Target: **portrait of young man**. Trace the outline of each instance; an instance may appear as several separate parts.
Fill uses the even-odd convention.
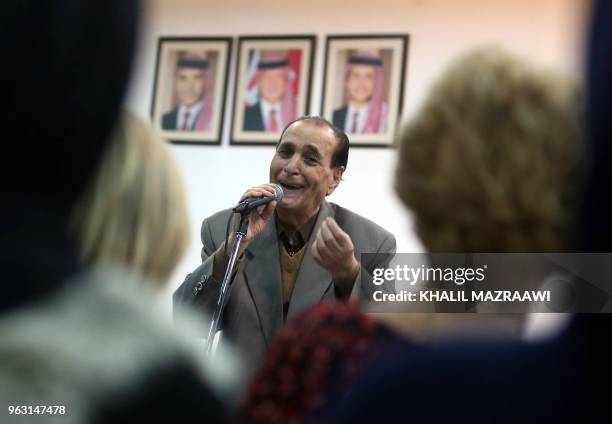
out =
[[[355,51],[349,55],[344,68],[343,85],[343,105],[333,111],[333,124],[350,134],[383,134],[386,130],[388,107],[383,98],[384,81],[383,62],[378,51]]]
[[[182,52],[179,56],[173,78],[173,89],[174,107],[169,111],[163,114],[161,124],[163,130],[186,131],[207,131],[210,125],[212,106],[212,89],[209,74],[209,62],[205,55],[188,52]]]

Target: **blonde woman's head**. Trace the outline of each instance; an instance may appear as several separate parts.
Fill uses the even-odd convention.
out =
[[[414,212],[417,232],[427,249],[434,252],[530,252],[562,250],[568,234],[579,189],[579,171],[582,167],[581,130],[581,100],[575,86],[559,75],[534,68],[496,46],[472,51],[454,61],[433,86],[424,105],[415,118],[399,136],[400,152],[396,175],[396,190],[401,199]]]
[[[188,239],[189,228],[184,191],[177,166],[167,145],[157,136],[149,125],[125,112],[114,132],[113,139],[106,151],[104,159],[91,186],[83,196],[75,209],[73,222],[76,229],[82,257],[87,264],[113,263],[124,265],[161,285],[165,283],[184,252]]]

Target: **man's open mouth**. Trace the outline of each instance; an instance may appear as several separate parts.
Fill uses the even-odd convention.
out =
[[[298,184],[294,183],[280,182],[279,183],[283,189],[292,190],[298,190],[303,188],[305,186]]]

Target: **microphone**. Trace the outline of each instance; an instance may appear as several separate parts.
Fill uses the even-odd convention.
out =
[[[284,195],[283,190],[281,186],[275,183],[275,192],[273,196],[265,196],[257,198],[248,198],[244,200],[239,203],[233,208],[233,212],[240,213],[249,212],[254,209],[260,206],[265,205],[273,201],[281,201]]]

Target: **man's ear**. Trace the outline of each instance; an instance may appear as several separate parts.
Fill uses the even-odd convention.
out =
[[[333,175],[332,173],[332,178],[333,178],[332,182],[328,188],[326,196],[327,196],[331,195],[339,184],[342,178],[345,169],[344,166],[339,166],[332,169]]]

